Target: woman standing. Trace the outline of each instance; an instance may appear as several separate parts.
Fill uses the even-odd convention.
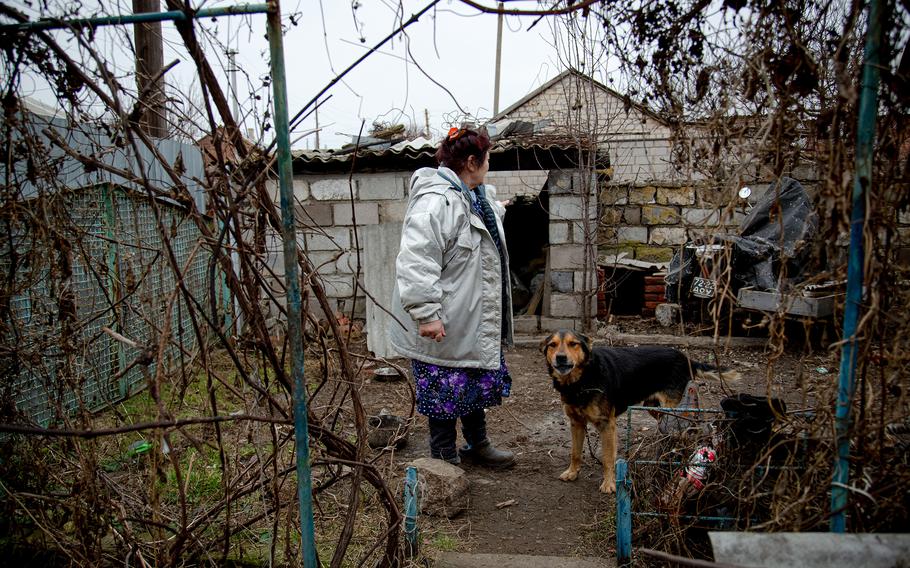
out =
[[[453,128],[435,153],[440,168],[421,168],[411,177],[409,202],[403,225],[400,249],[396,263],[396,283],[392,307],[407,329],[393,323],[390,343],[403,355],[411,358],[416,387],[418,411],[429,418],[431,456],[456,464],[463,460],[496,468],[514,466],[513,452],[495,448],[486,435],[485,408],[501,404],[502,397],[509,394],[511,381],[502,352],[502,344],[512,344],[511,296],[508,273],[508,257],[502,223],[505,209],[495,198],[495,188],[483,184],[489,165],[490,140],[484,132]],[[456,422],[460,417],[465,445],[456,453]]]

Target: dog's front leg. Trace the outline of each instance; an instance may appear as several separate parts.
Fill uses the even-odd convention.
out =
[[[604,477],[599,490],[604,493],[615,493],[615,476],[616,446],[615,416],[611,416],[610,418],[597,424],[601,434],[602,458],[603,473]]]
[[[581,465],[583,445],[586,431],[586,423],[575,420],[570,418],[571,424],[572,444],[570,458],[570,466],[558,477],[564,481],[573,481],[577,478]]]

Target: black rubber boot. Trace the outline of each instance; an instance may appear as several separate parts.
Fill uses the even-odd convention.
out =
[[[440,419],[428,418],[430,435],[430,443],[431,457],[444,460],[454,465],[460,464],[461,460],[456,449],[456,419]]]
[[[474,445],[466,445],[459,450],[460,457],[466,462],[487,467],[494,469],[505,469],[514,466],[515,462],[515,458],[513,452],[506,450],[501,450],[494,447],[488,439]]]
[[[507,450],[500,450],[494,447],[489,440],[486,433],[485,413],[483,409],[478,409],[467,415],[461,417],[462,423],[462,433],[467,444],[458,451],[465,462],[497,469],[511,468],[515,462],[514,454]]]

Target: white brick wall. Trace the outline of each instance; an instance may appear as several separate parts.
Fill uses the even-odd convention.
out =
[[[356,262],[352,232],[353,225],[350,181],[346,176],[298,176],[294,181],[300,213],[305,209],[318,217],[322,231],[310,229],[302,230],[298,241],[302,249],[308,251],[311,261],[318,266],[329,300],[342,307],[353,292],[353,278]],[[353,205],[358,226],[382,223],[401,224],[407,207],[407,189],[410,172],[375,174],[359,174],[353,177],[355,200]],[[576,194],[550,195],[550,208],[555,209],[550,223],[551,269],[568,271],[570,282],[581,278],[576,272],[580,270],[584,259],[584,247],[577,243],[583,237],[581,198]],[[489,172],[486,181],[496,187],[496,199],[504,201],[520,196],[538,196],[548,179],[549,171],[525,170],[510,172]],[[565,312],[567,317],[579,317],[579,297],[571,294],[562,298],[562,306],[556,308]],[[271,254],[273,268],[280,269],[282,264],[280,239],[271,239],[276,251]],[[590,218],[596,220],[597,210],[596,197],[592,197],[589,206]],[[568,218],[559,221],[560,215]]]
[[[333,216],[335,224],[341,226],[354,224],[355,216],[358,225],[370,225],[379,223],[379,203],[357,202],[352,205],[350,202],[333,203]]]
[[[551,219],[549,225],[549,244],[566,244],[570,243],[570,222],[558,222],[557,220]]]
[[[306,250],[313,251],[323,251],[346,250],[351,248],[351,244],[350,229],[342,227],[326,227],[319,232],[307,233],[305,236],[306,246]]]
[[[518,196],[538,196],[547,178],[547,171],[498,171],[488,173],[485,180],[487,184],[492,184],[496,189],[496,198],[501,201],[512,199]]]
[[[356,176],[359,195],[360,200],[392,200],[405,198],[410,176],[405,174],[373,174],[371,175],[360,175]]]
[[[315,181],[310,184],[310,190],[312,197],[318,200],[341,200],[350,199],[352,190],[351,184],[348,178],[329,178]],[[354,184],[353,191],[356,200],[356,184]]]
[[[555,134],[594,133],[605,143],[614,170],[613,177],[614,181],[645,182],[654,180],[667,181],[703,178],[689,166],[679,173],[671,163],[673,142],[670,127],[634,106],[627,107],[623,99],[574,74],[569,74],[560,81],[511,112],[507,118],[535,121],[550,120],[544,131]]]

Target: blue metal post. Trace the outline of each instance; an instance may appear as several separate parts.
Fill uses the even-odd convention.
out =
[[[412,557],[416,556],[418,549],[418,541],[417,518],[418,511],[417,504],[417,471],[415,467],[409,466],[406,471],[406,479],[404,491],[405,517],[405,536],[407,547],[407,556]]]
[[[628,465],[625,459],[620,458],[616,461],[615,468],[616,494],[616,561],[619,567],[631,563],[631,556],[632,548],[631,544],[632,536],[631,511],[631,479],[628,474]]]
[[[852,196],[852,206],[847,291],[843,329],[844,344],[842,348],[836,416],[836,438],[838,454],[835,462],[831,494],[831,532],[842,533],[846,528],[847,485],[850,465],[849,458],[850,442],[849,431],[851,423],[850,411],[855,388],[856,352],[856,331],[862,299],[864,253],[863,236],[865,221],[865,209],[866,193],[871,184],[872,176],[872,159],[878,103],[877,94],[879,82],[880,51],[882,40],[882,22],[884,15],[879,0],[872,0],[869,5],[869,15],[859,107],[855,178]]]
[[[277,147],[277,160],[282,218],[282,233],[287,300],[288,334],[288,344],[291,350],[298,491],[304,568],[317,568],[314,533],[311,472],[309,460],[307,407],[304,377],[304,356],[301,323],[301,296],[298,263],[292,180],[292,170],[284,53],[279,0],[271,0],[267,18],[274,103],[274,117]]]

